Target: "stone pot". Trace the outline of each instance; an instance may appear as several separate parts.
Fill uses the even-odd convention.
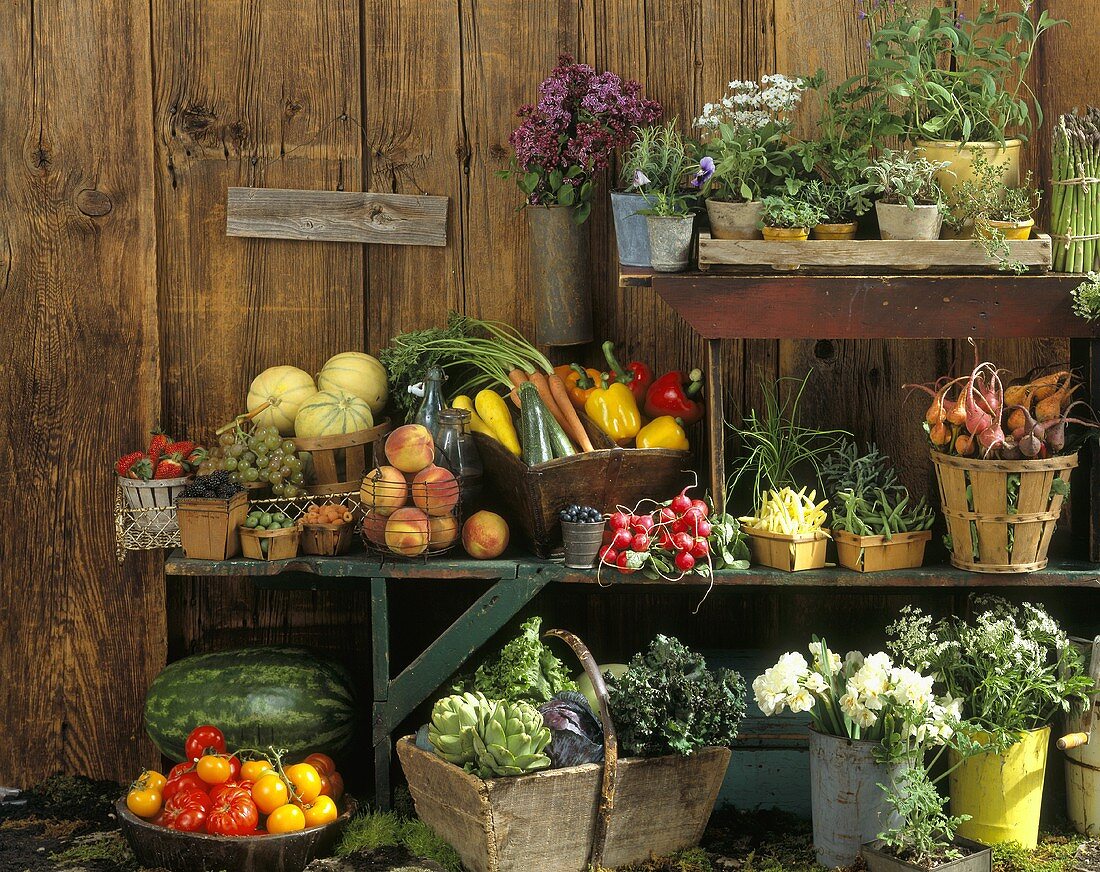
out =
[[[838,240],[843,241],[855,239],[858,228],[858,223],[854,222],[834,223],[824,223],[816,225],[812,231],[813,238],[820,240]]]
[[[646,215],[651,254],[651,263],[654,270],[661,272],[675,272],[687,269],[691,262],[694,222],[694,216],[662,216]]]
[[[707,198],[706,203],[712,237],[718,239],[762,239],[760,226],[763,210],[762,201],[736,202],[728,202]]]
[[[592,313],[588,269],[588,228],[573,221],[573,208],[563,206],[528,206],[524,209],[529,221],[529,277],[535,315],[536,338],[541,345],[564,346],[589,342],[592,338]]]
[[[905,204],[890,204],[879,201],[875,203],[881,238],[885,240],[930,240],[939,239],[943,220],[943,214],[940,206],[926,205],[918,205],[911,209]]]
[[[646,216],[639,211],[648,207],[644,195],[637,193],[612,191],[611,199],[619,261],[622,266],[650,267],[650,250]]]

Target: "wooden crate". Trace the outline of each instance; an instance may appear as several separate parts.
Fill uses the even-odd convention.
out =
[[[242,491],[228,500],[189,498],[177,499],[177,522],[179,527],[181,545],[188,558],[210,560],[224,560],[237,555],[240,551],[239,528],[248,514],[248,495]]]
[[[1064,494],[1051,492],[1056,477],[1068,484],[1071,472],[1078,464],[1078,454],[1043,459],[1010,461],[955,457],[931,450],[943,509],[952,542],[951,562],[957,568],[988,573],[1020,573],[1041,570],[1047,565],[1047,550],[1062,509]],[[1014,510],[1009,511],[1007,487],[1010,474],[1020,476],[1019,496]]]
[[[498,442],[480,434],[474,434],[484,465],[484,481],[498,499],[512,528],[541,558],[549,557],[561,547],[562,539],[559,510],[572,503],[590,505],[605,511],[613,511],[616,506],[633,507],[640,499],[668,500],[690,482],[690,452],[662,449],[626,449],[616,447],[586,420],[586,427],[597,450],[529,467]]]
[[[245,558],[256,560],[279,560],[295,558],[298,553],[302,529],[299,525],[273,530],[251,528],[242,525],[239,530],[242,551]],[[269,549],[264,553],[261,543],[266,541]]]
[[[869,572],[918,567],[922,565],[926,545],[933,535],[929,530],[906,533],[896,533],[888,540],[883,536],[858,536],[843,530],[832,529],[831,536],[836,543],[839,565],[860,572]]]
[[[999,272],[997,260],[988,256],[978,241],[973,239],[935,240],[883,240],[879,239],[833,240],[811,240],[796,242],[773,242],[762,240],[733,240],[717,239],[701,232],[698,243],[698,263],[701,270],[720,267],[730,269],[755,270],[766,268],[788,271],[794,269],[810,271],[853,271],[892,273],[934,269],[938,272],[979,273]],[[1052,245],[1049,235],[1035,234],[1030,240],[1008,241],[1009,259],[1023,264],[1032,271],[1049,272],[1052,262]]]
[[[829,537],[828,531],[822,530],[815,534],[801,535],[785,535],[743,528],[749,539],[749,547],[753,563],[791,572],[822,568],[826,561],[826,551]]]
[[[292,439],[299,451],[309,451],[312,457],[313,483],[304,488],[308,494],[322,496],[345,493],[358,490],[364,474],[374,467],[374,443],[383,438],[390,430],[390,421],[386,419],[373,427],[348,434],[324,437],[296,438]]]

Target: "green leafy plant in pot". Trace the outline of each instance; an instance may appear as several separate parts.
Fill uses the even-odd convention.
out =
[[[765,239],[771,241],[804,241],[808,238],[810,229],[823,222],[827,215],[821,207],[801,194],[794,195],[784,194],[771,195],[764,198],[761,228]]]
[[[962,236],[973,236],[990,258],[996,259],[999,269],[1021,273],[1027,269],[1023,264],[1012,259],[1009,241],[1029,239],[1034,222],[1033,215],[1037,209],[1043,193],[1033,185],[1032,176],[1029,172],[1020,186],[1011,186],[1004,181],[1002,168],[989,162],[983,153],[975,155],[972,177],[954,188],[949,222],[957,228]]]
[[[911,151],[896,152],[888,149],[864,171],[866,181],[855,189],[861,194],[878,195],[875,205],[881,237],[885,239],[918,240],[939,239],[944,218],[944,192],[936,178],[937,173],[947,167],[946,162],[929,160]]]
[[[683,138],[678,129],[676,120],[657,125],[650,125],[637,128],[633,142],[623,155],[620,167],[620,189],[611,193],[616,238],[621,265],[650,267],[650,251],[646,220],[642,211],[648,204],[646,197],[648,190],[665,188],[672,174],[682,174],[684,163],[693,160],[695,145]]]
[[[691,208],[694,192],[707,183],[714,171],[714,161],[705,155],[697,164],[690,159],[688,149],[678,132],[669,130],[669,136],[677,145],[674,158],[664,167],[665,175],[660,186],[653,184],[647,179],[638,179],[646,183],[645,200],[648,206],[640,212],[646,216],[652,266],[655,271],[674,272],[686,269],[691,262],[695,215]],[[695,177],[687,180],[692,172]]]
[[[855,238],[858,229],[857,218],[869,209],[870,202],[866,195],[857,191],[857,184],[845,185],[838,182],[819,179],[813,179],[803,186],[799,193],[800,199],[816,208],[825,216],[811,229],[815,239],[838,240],[850,240]]]

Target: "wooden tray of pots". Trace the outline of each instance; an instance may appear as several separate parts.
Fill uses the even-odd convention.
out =
[[[888,539],[884,536],[859,536],[843,530],[833,529],[831,535],[836,543],[839,565],[860,572],[871,572],[920,567],[923,562],[926,544],[931,540],[932,534],[930,530],[894,534]]]
[[[743,532],[748,536],[752,563],[790,572],[819,569],[825,566],[829,531],[823,529],[811,534],[780,534],[743,528]]]
[[[299,525],[272,530],[253,528],[242,525],[239,529],[242,553],[245,558],[256,560],[279,560],[295,558],[298,553],[302,529]]]
[[[875,273],[911,272],[934,269],[938,272],[959,273],[998,273],[999,260],[989,256],[977,239],[897,240],[871,239],[838,240],[813,238],[799,241],[772,241],[761,239],[717,239],[706,233],[700,233],[698,243],[698,263],[700,271],[723,267],[724,271],[757,271],[763,268],[786,271],[835,272],[851,273],[853,269]],[[1033,271],[1045,272],[1051,270],[1053,250],[1050,235],[1035,233],[1029,240],[1007,240],[1007,259],[1021,264]]]

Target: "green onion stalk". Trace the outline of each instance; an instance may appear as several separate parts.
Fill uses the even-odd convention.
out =
[[[1076,273],[1089,272],[1100,263],[1100,240],[1088,237],[1100,235],[1100,183],[1094,180],[1100,178],[1100,108],[1090,107],[1082,115],[1075,112],[1062,115],[1053,132],[1052,163],[1051,229],[1054,240],[1053,266],[1056,271]]]

